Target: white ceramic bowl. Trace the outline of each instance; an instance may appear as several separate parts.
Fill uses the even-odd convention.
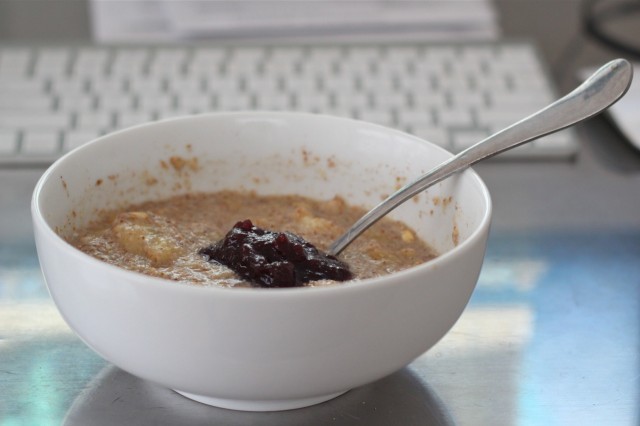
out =
[[[127,271],[96,260],[72,247],[60,235],[88,222],[98,209],[193,191],[212,191],[224,189],[255,189],[263,194],[292,193],[327,199],[339,194],[351,203],[372,206],[396,188],[399,180],[415,178],[451,155],[427,142],[395,130],[354,120],[298,113],[247,112],[211,114],[147,124],[104,136],[69,153],[50,167],[37,184],[31,204],[38,255],[50,294],[67,323],[86,344],[107,360],[130,373],[176,390],[187,397],[212,405],[240,410],[283,410],[323,402],[350,389],[376,380],[405,366],[444,336],[462,313],[475,286],[483,261],[491,214],[491,201],[485,185],[473,171],[467,171],[436,185],[394,211],[393,216],[406,222],[442,254],[435,260],[392,275],[322,288],[262,289],[227,289],[180,284]],[[198,169],[163,167],[171,156],[198,161]]]

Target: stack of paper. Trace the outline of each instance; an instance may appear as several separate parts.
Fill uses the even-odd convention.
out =
[[[495,9],[489,0],[378,0],[374,1],[360,0],[250,0],[221,1],[209,0],[132,0],[125,2],[114,0],[92,0],[93,33],[97,42],[161,42],[199,39],[282,40],[341,40],[392,41],[407,39],[451,40],[470,39],[492,39],[499,34]]]

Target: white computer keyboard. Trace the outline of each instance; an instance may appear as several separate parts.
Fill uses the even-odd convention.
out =
[[[103,134],[148,121],[203,112],[253,109],[302,111],[351,117],[401,129],[441,145],[452,152],[457,152],[546,105],[556,98],[556,93],[532,44],[502,42],[486,44],[410,44],[379,46],[354,45],[197,47],[0,46],[0,165],[48,164],[66,152]],[[569,159],[577,153],[577,145],[572,133],[566,130],[502,154],[500,158],[523,159]]]

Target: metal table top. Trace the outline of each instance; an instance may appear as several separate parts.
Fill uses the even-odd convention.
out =
[[[246,413],[209,407],[186,399],[174,392],[127,374],[98,357],[74,336],[56,311],[42,282],[32,244],[0,246],[0,404],[0,425],[225,424],[308,424],[499,425],[638,424],[639,418],[640,336],[640,231],[628,232],[562,233],[494,232],[481,278],[470,304],[456,325],[436,346],[402,370],[382,380],[354,390],[334,400],[309,408],[277,413]]]
[[[3,215],[0,232],[0,425],[223,424],[228,425],[254,424],[481,425],[575,425],[589,424],[632,425],[640,423],[640,214],[640,176],[633,164],[640,166],[640,155],[626,150],[627,170],[611,169],[587,146],[576,163],[488,164],[477,167],[492,192],[495,205],[494,223],[480,280],[468,306],[457,324],[436,346],[397,373],[325,403],[304,409],[271,413],[247,413],[205,406],[122,371],[93,354],[67,327],[50,300],[37,263],[28,214],[29,194],[42,170],[0,170],[0,204]],[[580,138],[613,138],[605,122],[597,120],[580,129]]]

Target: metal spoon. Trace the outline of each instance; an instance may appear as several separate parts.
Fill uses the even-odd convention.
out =
[[[629,62],[623,59],[616,59],[604,65],[578,87],[565,96],[539,111],[494,134],[463,151],[400,189],[363,216],[332,244],[328,251],[329,255],[337,255],[366,229],[402,203],[434,184],[482,160],[543,136],[573,125],[601,112],[621,98],[626,92],[631,84],[633,69]]]

